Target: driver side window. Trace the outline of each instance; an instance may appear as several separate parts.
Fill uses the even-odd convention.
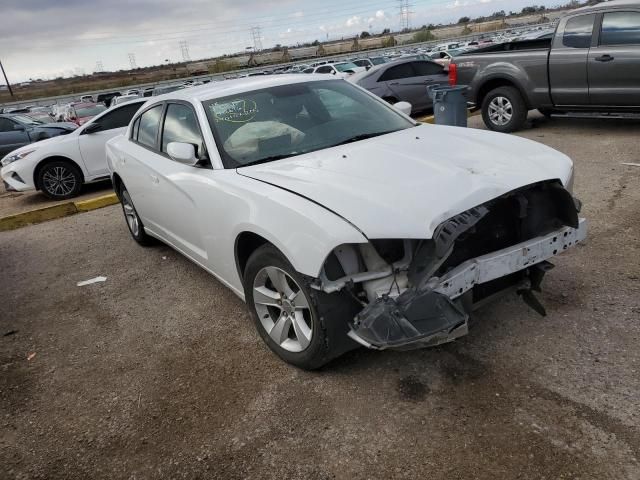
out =
[[[169,104],[166,113],[162,132],[161,151],[166,153],[168,144],[174,142],[188,143],[196,146],[196,156],[200,159],[205,158],[205,150],[204,143],[195,112],[189,106],[181,104]]]
[[[141,102],[135,102],[130,104],[126,104],[104,115],[96,122],[100,124],[102,131],[125,127],[129,124],[131,120],[142,104]]]

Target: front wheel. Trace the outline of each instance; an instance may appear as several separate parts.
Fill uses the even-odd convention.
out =
[[[83,177],[82,173],[78,167],[70,162],[66,161],[54,161],[47,164],[38,171],[38,184],[43,194],[52,199],[61,200],[71,198],[76,196],[80,193],[83,182]]]
[[[120,190],[120,198],[125,219],[131,235],[137,243],[143,246],[149,246],[154,243],[153,238],[146,234],[143,224],[134,206],[129,193],[123,184]]]
[[[526,120],[528,111],[524,99],[518,90],[513,87],[498,87],[487,94],[483,100],[481,108],[484,122],[487,127],[491,130],[506,133],[517,131],[523,126]]]
[[[349,316],[354,314],[350,302],[339,295],[328,295],[311,289],[303,276],[296,271],[285,257],[272,245],[266,244],[256,250],[250,257],[245,268],[244,279],[245,299],[258,332],[270,349],[286,362],[307,370],[317,369],[335,357],[356,346],[347,336]]]

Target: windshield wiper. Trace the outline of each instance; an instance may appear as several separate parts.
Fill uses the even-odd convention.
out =
[[[375,137],[380,136],[398,131],[399,130],[392,130],[390,131],[376,132],[372,133],[360,134],[350,137],[332,146],[337,146],[346,144]]]

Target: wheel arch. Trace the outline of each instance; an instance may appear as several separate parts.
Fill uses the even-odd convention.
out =
[[[512,87],[517,89],[522,97],[527,107],[530,108],[530,102],[528,96],[518,81],[512,78],[504,76],[497,77],[494,77],[487,80],[477,89],[475,104],[479,107],[481,106],[487,94],[496,88],[503,87]]]
[[[120,192],[121,188],[124,184],[124,183],[121,178],[118,174],[114,172],[112,176],[112,182],[115,193],[119,200],[121,200],[120,196]]]
[[[37,190],[41,190],[41,186],[39,180],[40,173],[43,168],[47,165],[53,162],[58,161],[64,161],[70,163],[76,167],[80,172],[82,184],[85,180],[83,169],[81,165],[77,162],[68,157],[60,155],[52,155],[41,160],[38,164],[34,170],[33,177],[34,184]]]
[[[251,231],[242,231],[236,238],[234,248],[234,253],[237,271],[241,282],[243,282],[246,265],[248,260],[253,253],[255,251],[263,245],[268,244],[273,246],[281,252],[276,245],[263,236]]]

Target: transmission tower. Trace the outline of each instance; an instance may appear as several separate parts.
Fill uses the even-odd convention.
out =
[[[255,27],[251,27],[250,31],[253,42],[254,50],[254,52],[258,52],[262,50],[261,35],[261,28],[258,26],[253,26]]]
[[[137,67],[135,56],[135,54],[133,53],[129,53],[128,56],[131,68],[132,69],[136,69]]]
[[[410,17],[411,13],[410,9],[413,5],[409,3],[409,0],[398,0],[399,11],[400,15],[400,27],[401,31],[410,29]]]
[[[103,63],[100,59],[96,62],[95,71],[97,73],[104,72],[104,68]]]
[[[190,61],[190,57],[189,53],[188,44],[186,40],[184,40],[179,42],[181,52],[183,60],[183,61],[187,62]]]

